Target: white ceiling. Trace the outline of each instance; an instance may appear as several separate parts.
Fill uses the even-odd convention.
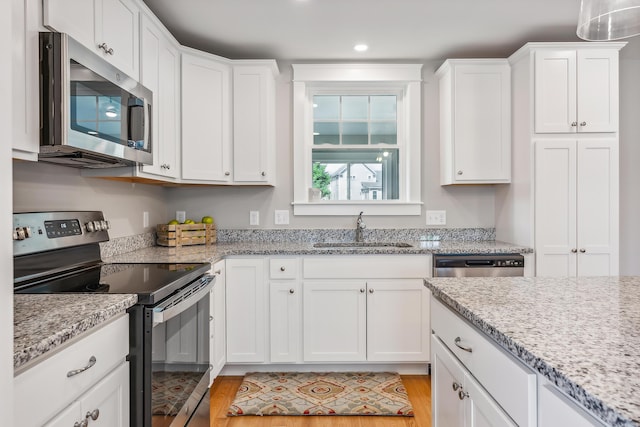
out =
[[[339,61],[380,60],[391,61],[416,60],[423,61],[450,58],[479,57],[506,57],[528,41],[577,41],[575,33],[579,10],[580,0],[178,0],[143,0],[182,44],[233,59],[262,59],[271,58],[287,61]],[[352,47],[359,42],[370,45],[366,53],[356,53]]]

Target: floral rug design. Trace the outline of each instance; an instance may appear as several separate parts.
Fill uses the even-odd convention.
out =
[[[196,372],[154,372],[152,376],[152,415],[162,415],[175,416],[184,404],[197,385],[203,374]]]
[[[231,416],[250,415],[370,415],[393,416],[413,416],[414,412],[401,379],[397,373],[385,372],[381,373],[369,372],[332,372],[328,373],[249,373],[245,376],[229,409],[227,415]]]

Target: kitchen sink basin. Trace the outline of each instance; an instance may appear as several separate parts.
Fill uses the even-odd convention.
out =
[[[316,248],[367,248],[384,247],[407,248],[412,247],[412,245],[404,242],[320,242],[313,245]]]

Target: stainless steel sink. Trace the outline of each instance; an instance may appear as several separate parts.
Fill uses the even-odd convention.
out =
[[[403,242],[320,242],[313,245],[316,248],[366,248],[385,247],[406,248],[413,247],[413,245]]]

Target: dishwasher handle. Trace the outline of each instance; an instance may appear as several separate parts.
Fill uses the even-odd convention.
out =
[[[494,267],[495,265],[495,261],[493,260],[466,260],[465,262],[465,266],[468,267]]]

